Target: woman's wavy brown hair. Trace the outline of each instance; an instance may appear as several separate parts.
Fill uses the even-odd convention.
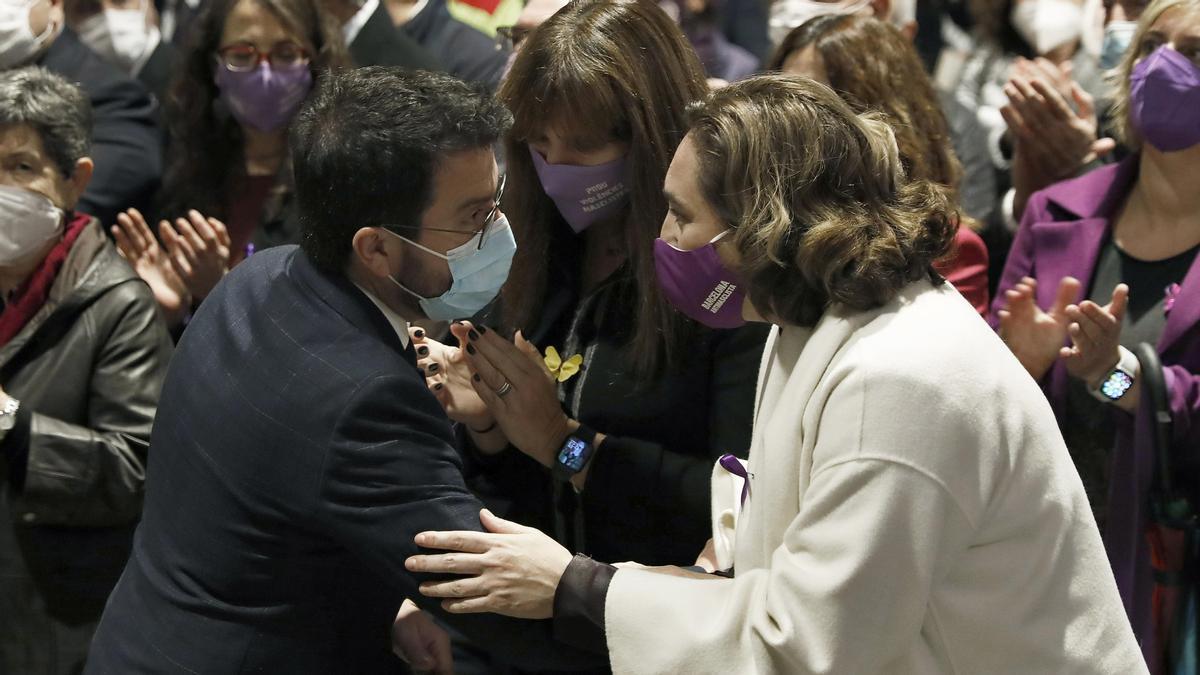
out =
[[[241,127],[218,102],[219,93],[214,76],[220,42],[227,17],[241,0],[209,0],[190,30],[190,38],[180,57],[180,66],[173,79],[165,104],[169,129],[168,162],[160,205],[163,217],[177,217],[194,208],[208,216],[223,219],[227,217],[228,198],[231,187],[246,176]],[[309,66],[316,76],[330,68],[347,66],[350,62],[337,22],[324,8],[320,0],[251,0],[262,6],[288,28],[304,38],[314,50]]]
[[[876,113],[856,113],[832,89],[806,78],[781,75],[762,75],[727,86],[692,108],[690,136],[698,146],[700,187],[717,213],[734,231],[732,240],[741,257],[741,270],[752,303],[774,321],[812,327],[833,302],[861,312],[887,304],[904,286],[923,277],[941,283],[931,264],[949,251],[956,232],[954,207],[944,188],[926,180],[906,180],[891,127]]]
[[[531,329],[539,320],[548,281],[548,262],[569,247],[581,247],[583,238],[571,235],[552,201],[545,194],[532,165],[526,141],[551,128],[592,148],[620,140],[629,145],[630,199],[625,215],[624,246],[628,256],[625,296],[633,306],[634,324],[625,352],[633,371],[652,378],[684,351],[696,328],[669,306],[658,287],[652,246],[668,209],[661,189],[673,154],[687,131],[687,106],[708,94],[704,71],[680,28],[651,0],[575,0],[540,26],[523,44],[498,95],[514,114],[514,126],[505,141],[508,183],[504,206],[519,244],[509,278],[500,295],[503,322],[508,330]]]
[[[893,128],[906,175],[911,179],[929,180],[949,188],[951,196],[955,197],[964,172],[954,152],[948,124],[933,86],[911,41],[892,25],[874,18],[854,15],[826,15],[807,22],[789,33],[771,59],[768,70],[782,71],[788,57],[813,45],[821,58],[831,87],[859,113],[874,109],[883,113]]]

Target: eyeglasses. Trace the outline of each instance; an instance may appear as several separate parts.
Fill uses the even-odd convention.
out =
[[[478,238],[477,250],[483,250],[489,227],[495,222],[500,213],[500,202],[504,193],[506,182],[506,175],[501,175],[499,181],[492,205],[486,214],[481,228],[472,235],[472,239]],[[463,234],[462,230],[455,230],[442,228],[424,227],[418,225],[386,224],[381,227],[392,229],[422,230],[436,232]]]
[[[506,49],[510,51],[514,50],[526,39],[533,29],[532,27],[512,26],[505,26],[496,28],[497,45],[497,49]]]
[[[267,52],[260,51],[254,45],[243,42],[226,46],[217,50],[219,62],[231,71],[240,72],[245,72],[255,68],[264,61],[268,61],[272,68],[287,69],[309,64],[309,54],[304,48],[292,42],[281,42],[276,44]]]

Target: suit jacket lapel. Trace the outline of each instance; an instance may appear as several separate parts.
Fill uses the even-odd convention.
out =
[[[1068,276],[1078,279],[1086,289],[1091,279],[1098,261],[1100,249],[1108,233],[1108,218],[1085,218],[1073,221],[1051,221],[1035,225],[1033,229],[1037,249],[1036,274],[1041,282],[1038,286],[1038,301],[1040,306],[1049,307],[1053,304],[1060,280]]]

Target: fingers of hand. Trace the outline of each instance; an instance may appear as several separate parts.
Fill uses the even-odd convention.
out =
[[[453,574],[478,575],[483,569],[482,555],[459,553],[446,553],[448,554],[418,555],[409,557],[405,562],[406,569],[412,572],[418,572],[436,574]]]
[[[472,381],[484,401],[490,404],[489,399],[484,393],[490,394],[492,399],[496,399],[495,394],[508,380],[492,363],[488,356],[470,344],[471,349],[465,350],[468,365],[473,372]]]
[[[480,517],[481,523],[485,528],[489,532],[500,534],[524,534],[534,532],[540,533],[535,530],[515,522],[506,520],[495,515],[487,509],[483,509],[480,513]]]
[[[180,218],[175,221],[175,230],[181,235],[179,239],[182,248],[189,257],[194,259],[207,250],[208,246],[206,242],[198,235],[193,226],[187,219]]]
[[[496,598],[492,596],[486,596],[457,600],[443,600],[442,605],[443,609],[449,613],[456,614],[479,613],[486,613],[495,611],[503,608]]]
[[[1045,81],[1039,79],[1035,79],[1030,82],[1032,87],[1042,98],[1046,102],[1047,110],[1050,114],[1060,120],[1070,120],[1076,116],[1067,103],[1057,91]]]
[[[1118,323],[1123,321],[1128,302],[1129,292],[1129,287],[1125,284],[1119,284],[1114,290],[1111,301],[1107,309],[1112,315]]]
[[[419,590],[422,595],[433,598],[468,598],[486,595],[490,589],[486,587],[486,582],[478,577],[467,578],[436,582],[425,582],[420,585]]]
[[[521,381],[533,375],[541,375],[538,371],[534,370],[528,359],[516,346],[493,331],[480,326],[474,327],[468,333],[468,344],[473,346],[477,353],[485,357],[504,379],[516,385]]]
[[[1054,314],[1061,314],[1067,305],[1074,303],[1078,297],[1081,287],[1080,282],[1072,277],[1066,277],[1061,280],[1058,288],[1056,294],[1055,302],[1052,309]]]
[[[417,535],[414,540],[417,545],[426,548],[461,552],[466,553],[483,553],[492,549],[494,544],[494,538],[484,533],[468,531],[450,531],[446,532],[424,532]]]

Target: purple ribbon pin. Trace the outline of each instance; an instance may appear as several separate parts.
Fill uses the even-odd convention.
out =
[[[720,466],[730,473],[743,479],[743,486],[741,494],[741,504],[744,505],[749,496],[750,490],[750,480],[748,472],[742,462],[734,454],[726,454],[719,458]]]
[[[1181,286],[1177,283],[1173,283],[1165,289],[1164,314],[1169,314],[1172,309],[1181,290]]]

